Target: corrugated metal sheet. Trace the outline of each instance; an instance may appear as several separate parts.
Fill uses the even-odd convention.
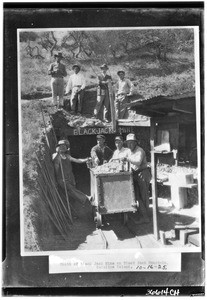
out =
[[[177,114],[195,114],[195,92],[190,92],[192,93],[188,93],[177,95],[165,96],[161,95],[147,99],[138,100],[133,102],[128,105],[132,110],[134,110],[139,114],[151,117],[165,117],[172,113]]]

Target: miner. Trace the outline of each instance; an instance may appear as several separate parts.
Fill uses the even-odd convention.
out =
[[[71,108],[71,113],[74,114],[81,114],[82,112],[83,101],[85,88],[86,86],[86,82],[85,78],[83,74],[80,70],[81,70],[81,67],[79,65],[75,64],[72,68],[74,72],[74,74],[70,76],[66,87],[66,94],[70,93],[71,92],[70,104]]]
[[[54,55],[55,61],[55,62],[50,65],[48,72],[48,74],[52,76],[51,81],[52,94],[53,100],[53,104],[59,109],[61,109],[63,107],[64,85],[64,77],[68,76],[67,75],[66,69],[64,64],[60,63],[63,58],[62,54],[63,53],[59,52],[58,53]]]
[[[52,156],[54,167],[56,180],[59,186],[63,189],[66,187],[67,191],[69,197],[71,197],[75,200],[79,201],[80,203],[85,204],[88,200],[91,204],[92,198],[92,197],[85,194],[76,188],[75,178],[74,177],[72,167],[72,162],[78,163],[80,164],[88,162],[88,158],[81,159],[73,158],[69,153],[68,155],[69,148],[69,144],[66,143],[66,140],[60,140],[56,146],[56,153]]]
[[[94,146],[91,150],[91,156],[95,166],[104,164],[104,163],[108,162],[111,158],[113,154],[113,152],[106,144],[106,139],[104,135],[97,135],[97,145]]]
[[[129,149],[128,156],[124,159],[129,162],[131,171],[132,171],[135,191],[135,196],[139,203],[139,208],[142,215],[142,217],[139,221],[140,223],[145,222],[149,222],[149,186],[151,178],[151,174],[148,167],[145,151],[140,147],[138,146],[138,142],[134,133],[129,133],[126,138],[127,146]]]

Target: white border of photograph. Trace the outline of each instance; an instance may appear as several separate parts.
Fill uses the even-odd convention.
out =
[[[21,83],[20,60],[20,41],[19,36],[20,32],[33,31],[33,32],[48,31],[80,31],[80,30],[84,31],[88,30],[92,31],[107,30],[139,30],[166,29],[185,29],[189,28],[194,29],[194,42],[195,72],[196,114],[197,136],[197,154],[201,153],[201,142],[200,137],[201,133],[200,122],[200,107],[201,109],[200,100],[200,61],[199,52],[200,48],[199,35],[199,26],[175,26],[171,27],[165,26],[166,27],[117,27],[111,28],[105,27],[101,28],[97,27],[89,28],[86,27],[82,28],[22,28],[17,30],[17,35],[18,63],[18,98],[19,120],[19,161],[20,193],[20,228],[21,250],[21,256],[39,256],[62,255],[75,255],[76,257],[84,252],[87,254],[100,254],[105,255],[107,260],[107,254],[112,253],[120,252],[122,251],[132,253],[130,252],[134,252],[134,249],[130,249],[98,250],[84,250],[62,251],[45,251],[29,252],[25,251],[24,244],[24,224],[23,201],[23,171],[22,167],[23,163],[22,158],[22,131],[21,124],[22,120],[21,111]],[[165,253],[174,253],[197,252],[201,252],[202,239],[201,230],[200,231],[200,247],[195,247],[165,248],[163,245],[163,248],[151,248],[141,249],[135,250],[141,253],[160,253],[161,256]],[[200,209],[199,228],[200,229],[202,225],[201,222],[201,158],[198,154],[198,193]]]

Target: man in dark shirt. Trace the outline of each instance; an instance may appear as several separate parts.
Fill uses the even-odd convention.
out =
[[[48,74],[52,76],[51,80],[51,84],[53,101],[54,105],[58,105],[58,109],[62,107],[63,107],[63,103],[64,87],[64,77],[68,76],[67,75],[66,69],[64,64],[60,63],[63,58],[61,51],[59,53],[54,55],[55,61],[55,62],[50,65],[48,72]],[[57,97],[59,97],[58,102],[57,104]]]
[[[103,111],[103,118],[102,118],[104,122],[109,122],[109,112],[110,102],[109,97],[108,82],[112,80],[111,76],[107,74],[108,66],[105,64],[104,64],[100,67],[102,71],[102,74],[98,76],[98,80],[97,97],[97,101],[96,106],[94,110],[94,117],[98,117],[97,116],[100,111]]]
[[[105,140],[105,136],[103,135],[97,135],[97,145],[92,148],[91,151],[91,156],[93,160],[94,165],[101,165],[109,161],[111,158],[113,154],[113,151],[106,145]]]

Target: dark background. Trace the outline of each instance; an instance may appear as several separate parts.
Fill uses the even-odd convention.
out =
[[[201,67],[203,63],[203,12],[204,2],[183,2],[172,3],[168,2],[128,3],[79,3],[75,4],[59,3],[55,5],[55,3],[11,3],[4,4],[4,129],[3,162],[4,162],[3,221],[3,295],[146,295],[149,288],[160,290],[167,287],[176,289],[180,288],[180,295],[190,295],[204,292],[203,284],[203,253],[182,253],[182,273],[146,273],[142,272],[132,273],[118,273],[117,277],[114,273],[106,273],[58,274],[48,275],[48,257],[20,257],[20,250],[19,171],[18,126],[17,40],[17,28],[24,28],[92,27],[120,27],[135,26],[139,27],[150,26],[200,26]],[[203,94],[203,69],[201,69],[201,84],[202,98],[201,109],[202,115],[201,122],[202,130],[201,134],[203,146],[203,135],[204,131],[203,120],[204,103]],[[202,159],[204,153],[202,148]],[[202,185],[205,179],[202,178]]]

